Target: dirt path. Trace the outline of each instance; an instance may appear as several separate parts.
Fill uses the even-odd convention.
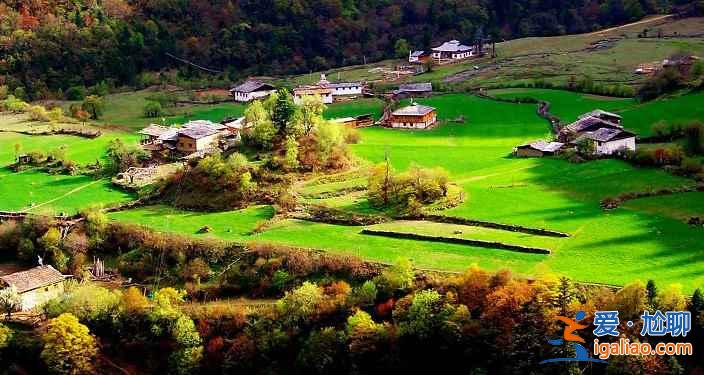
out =
[[[83,185],[71,190],[64,194],[60,196],[50,200],[28,208],[18,211],[21,212],[27,212],[34,209],[54,202],[64,198],[75,193],[102,181],[103,180],[97,180],[84,185]]]
[[[627,28],[638,25],[650,23],[667,19],[673,17],[673,15],[663,15],[658,17],[650,18],[646,19],[632,23],[624,25],[597,31],[590,33],[584,35],[588,36],[594,36],[625,28]]]

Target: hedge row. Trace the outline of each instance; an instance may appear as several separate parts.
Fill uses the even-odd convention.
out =
[[[469,219],[458,217],[435,215],[423,215],[415,217],[408,217],[402,218],[408,220],[421,220],[441,223],[462,225],[482,227],[523,233],[541,236],[565,238],[563,237],[569,237],[569,234],[551,230],[539,228],[532,228],[515,225],[505,224]]]
[[[449,237],[435,236],[395,232],[364,229],[359,233],[367,235],[403,239],[408,239],[424,241],[445,243],[466,245],[478,247],[507,250],[525,253],[549,255],[551,251],[547,249],[506,244],[499,242],[494,242],[459,238]]]

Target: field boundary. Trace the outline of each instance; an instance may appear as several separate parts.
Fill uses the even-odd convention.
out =
[[[359,234],[384,237],[401,239],[405,239],[453,244],[467,245],[471,246],[512,251],[525,253],[547,255],[551,254],[551,250],[542,248],[530,247],[526,247],[518,245],[513,245],[497,242],[459,238],[436,236],[422,235],[413,233],[409,233],[363,229]]]
[[[412,216],[400,218],[398,219],[408,220],[427,221],[439,223],[463,225],[481,227],[530,234],[539,236],[563,238],[570,237],[570,235],[566,233],[540,228],[531,228],[518,225],[506,224],[462,218],[458,217],[438,215],[423,215],[419,216]]]

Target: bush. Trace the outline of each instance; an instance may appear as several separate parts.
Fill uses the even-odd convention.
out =
[[[86,90],[85,86],[73,86],[66,90],[64,94],[66,99],[68,100],[75,101],[82,100],[85,98],[86,94]]]
[[[13,95],[9,95],[6,99],[0,102],[0,108],[7,111],[18,113],[26,112],[29,108],[29,104],[18,98]]]
[[[156,118],[162,116],[163,112],[162,106],[159,102],[149,101],[148,101],[143,110],[144,116],[148,118]]]
[[[639,89],[636,96],[641,102],[652,100],[666,93],[674,91],[682,87],[683,81],[681,74],[676,69],[665,69],[653,77],[647,80]]]
[[[48,122],[50,121],[47,110],[42,106],[38,105],[33,105],[29,107],[28,112],[30,118],[35,121]]]
[[[376,207],[393,208],[403,212],[412,208],[415,212],[418,204],[430,204],[448,195],[448,173],[441,168],[427,169],[412,165],[407,173],[395,174],[391,167],[382,163],[372,169],[368,182],[368,197],[370,204]]]

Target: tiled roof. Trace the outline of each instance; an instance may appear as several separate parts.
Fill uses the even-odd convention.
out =
[[[596,110],[590,112],[579,116],[580,120],[581,118],[592,117],[599,117],[603,116],[614,117],[619,119],[623,118],[620,115],[610,112],[605,111],[600,109],[596,109]]]
[[[22,293],[53,284],[63,281],[66,277],[50,265],[40,266],[24,271],[22,271],[0,277],[2,281],[10,286],[14,286],[20,294]]]
[[[158,137],[160,136],[169,130],[169,128],[164,126],[154,124],[150,124],[149,126],[139,131],[139,134],[148,135],[146,136]]]
[[[363,85],[359,82],[341,82],[337,83],[330,83],[326,86],[333,88],[338,88],[357,87],[361,86]]]
[[[607,128],[621,128],[621,126],[617,124],[607,121],[597,117],[593,117],[584,117],[579,119],[573,123],[565,127],[564,130],[572,132],[577,133],[584,131],[584,130],[594,126],[601,126]]]
[[[464,52],[469,51],[473,48],[465,45],[462,45],[459,41],[455,40],[451,40],[451,41],[443,43],[443,44],[437,47],[431,48],[437,52]]]
[[[415,83],[413,84],[401,84],[398,91],[401,92],[431,92],[432,90],[432,83]]]
[[[249,80],[235,87],[230,90],[232,92],[241,92],[248,93],[260,90],[274,90],[275,88],[274,86],[263,82],[258,80]]]
[[[194,139],[199,139],[213,135],[219,133],[219,130],[206,126],[202,126],[198,127],[194,125],[193,127],[189,127],[181,129],[178,131],[179,136],[183,136]]]
[[[435,108],[428,106],[417,104],[413,104],[413,105],[401,108],[393,112],[392,115],[399,116],[421,116],[429,113],[435,110]]]
[[[413,51],[411,54],[412,57],[420,57],[424,55],[425,55],[425,51],[419,50],[421,51]]]
[[[620,129],[601,128],[592,132],[588,132],[582,135],[580,138],[585,138],[601,142],[606,142],[614,140],[635,137],[634,133]]]
[[[548,142],[542,140],[534,142],[528,144],[521,145],[517,148],[532,148],[544,152],[556,152],[564,146],[564,143],[556,142]]]
[[[158,137],[159,140],[163,142],[164,141],[176,141],[178,137],[178,134],[180,129],[176,128],[169,128],[169,129]]]

